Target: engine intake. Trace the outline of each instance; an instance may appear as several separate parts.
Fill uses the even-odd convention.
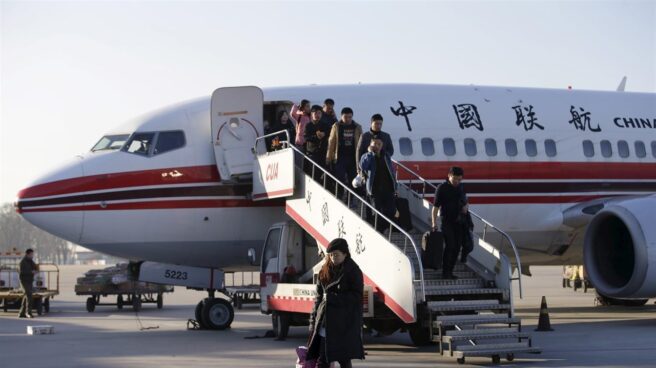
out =
[[[584,264],[589,278],[598,292],[604,295],[617,298],[647,298],[656,296],[656,225],[653,210],[656,206],[656,196],[645,197],[611,202],[594,216],[587,228],[584,243]]]

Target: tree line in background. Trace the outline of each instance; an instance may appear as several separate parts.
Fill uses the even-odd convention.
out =
[[[73,263],[74,259],[75,247],[67,241],[50,234],[36,227],[25,220],[16,212],[12,204],[7,203],[0,206],[0,252],[10,252],[15,250],[23,253],[26,249],[31,248],[35,250],[37,261],[44,263],[49,263],[64,264]]]

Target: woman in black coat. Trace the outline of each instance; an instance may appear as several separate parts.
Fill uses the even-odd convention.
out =
[[[318,367],[329,367],[330,363],[337,361],[342,368],[351,367],[350,359],[364,359],[364,351],[362,341],[362,318],[363,278],[361,270],[351,257],[346,240],[338,238],[330,242],[324,264],[319,274],[317,285],[317,297],[310,320],[310,339],[308,353],[308,359],[318,359]]]

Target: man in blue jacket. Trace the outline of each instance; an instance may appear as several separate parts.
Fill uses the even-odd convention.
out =
[[[384,149],[384,145],[381,139],[373,138],[368,148],[368,152],[363,155],[360,160],[360,165],[362,172],[366,179],[366,190],[372,204],[376,210],[380,212],[389,219],[393,221],[396,210],[395,203],[395,198],[397,186],[394,169],[389,155]],[[378,230],[384,230],[386,227],[383,221],[379,220],[378,225]]]
[[[367,151],[372,139],[377,138],[382,140],[385,153],[391,158],[394,154],[394,148],[392,140],[389,134],[382,131],[383,119],[382,114],[374,114],[371,118],[370,130],[366,132],[363,132],[357,144],[358,159],[360,159]]]

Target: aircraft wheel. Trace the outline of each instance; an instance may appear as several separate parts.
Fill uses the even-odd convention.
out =
[[[276,338],[281,339],[285,339],[288,335],[290,324],[290,318],[289,313],[284,312],[280,312],[274,311],[272,314],[272,321],[273,331]]]
[[[86,301],[86,310],[90,313],[94,312],[95,308],[95,301],[93,297],[89,297]]]
[[[198,323],[202,329],[209,329],[209,327],[204,323],[202,315],[202,311],[204,306],[205,300],[201,300],[197,305],[195,309],[195,318]]]
[[[206,299],[202,309],[202,319],[209,329],[222,330],[229,328],[234,318],[234,310],[230,302],[221,298],[216,298],[212,299]]]

